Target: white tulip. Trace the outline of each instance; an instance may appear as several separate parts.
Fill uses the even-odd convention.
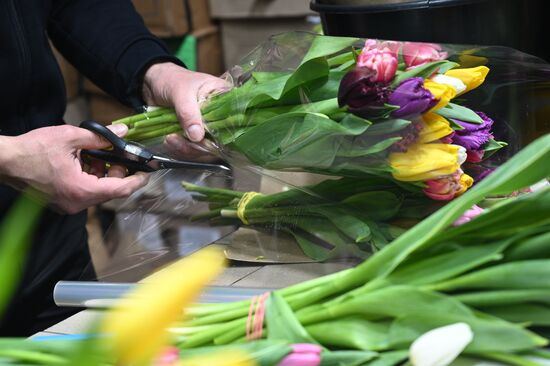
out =
[[[459,79],[454,77],[449,76],[442,74],[437,74],[430,79],[435,82],[440,84],[444,84],[452,86],[456,91],[457,95],[465,91],[467,87],[462,80]]]
[[[473,339],[473,333],[469,325],[465,323],[457,323],[434,329],[422,335],[413,342],[409,350],[409,359],[413,366],[447,366],[460,354]]]

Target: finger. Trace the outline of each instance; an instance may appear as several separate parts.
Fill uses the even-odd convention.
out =
[[[166,136],[165,143],[167,147],[170,152],[172,157],[182,160],[190,160],[204,162],[210,162],[220,159],[215,155],[213,154],[205,148],[204,148],[197,143],[191,143],[185,138],[178,134],[173,134]]]
[[[89,174],[91,174],[99,178],[103,178],[105,175],[106,170],[105,167],[105,162],[96,159],[92,159],[89,163],[90,168],[89,170]]]
[[[80,149],[100,149],[110,147],[111,145],[108,141],[99,135],[93,132],[83,128],[72,127],[69,131],[69,140],[73,147]],[[117,136],[122,137],[126,135],[128,131],[128,127],[124,124],[108,125],[107,128],[114,132]]]
[[[200,141],[204,138],[205,132],[202,121],[202,117],[197,97],[195,95],[185,92],[177,95],[174,99],[174,105],[178,119],[184,130],[187,137],[192,141],[196,142]]]
[[[90,176],[86,183],[88,190],[93,198],[91,198],[92,203],[90,205],[96,204],[117,198],[124,198],[129,196],[133,193],[147,184],[149,177],[146,173],[139,172],[124,178],[112,177],[106,177],[98,179]]]
[[[223,79],[215,77],[217,78],[212,78],[207,82],[201,85],[197,94],[199,103],[207,99],[209,96],[229,91],[232,88],[231,83]]]
[[[109,169],[107,173],[107,177],[123,178],[127,175],[127,171],[126,167],[119,165],[112,165]]]

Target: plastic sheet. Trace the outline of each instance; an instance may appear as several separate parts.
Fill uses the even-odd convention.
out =
[[[550,67],[539,59],[508,48],[425,44],[330,37],[295,32],[274,36],[247,56],[225,75],[234,83],[234,89],[205,101],[202,109],[210,140],[201,149],[213,152],[231,164],[235,170],[230,177],[210,173],[173,171],[156,173],[148,186],[125,202],[103,206],[110,212],[112,224],[103,238],[111,250],[103,264],[97,267],[100,280],[135,281],[162,264],[217,241],[233,259],[259,263],[290,263],[340,260],[352,264],[385,245],[409,227],[466,190],[536,137],[550,130]],[[149,139],[154,133],[178,124],[170,110],[164,109],[123,121],[131,127],[131,138],[151,145],[163,139]]]

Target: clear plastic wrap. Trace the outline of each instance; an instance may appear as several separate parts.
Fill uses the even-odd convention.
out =
[[[115,226],[106,230],[105,240],[112,249],[97,274],[102,280],[135,281],[163,263],[212,243],[223,245],[230,259],[249,263],[250,267],[272,263],[340,261],[352,265],[392,240],[409,227],[466,190],[536,137],[550,130],[550,67],[539,59],[508,48],[426,44],[333,37],[294,32],[274,36],[257,48],[226,74],[235,87],[229,92],[214,96],[203,104],[202,111],[209,136],[202,148],[226,160],[235,168],[231,177],[205,172],[173,171],[156,173],[148,186],[123,203],[105,205],[113,214]],[[164,108],[115,122],[129,124],[131,139],[154,145],[162,135],[180,130],[172,110]]]

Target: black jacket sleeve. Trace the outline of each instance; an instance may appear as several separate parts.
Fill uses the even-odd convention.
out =
[[[178,59],[170,55],[164,44],[149,32],[129,0],[53,0],[48,25],[48,33],[51,39],[60,52],[87,77],[107,92],[122,102],[137,109],[142,105],[141,88],[143,74],[148,66],[158,62],[169,61],[182,65]]]

